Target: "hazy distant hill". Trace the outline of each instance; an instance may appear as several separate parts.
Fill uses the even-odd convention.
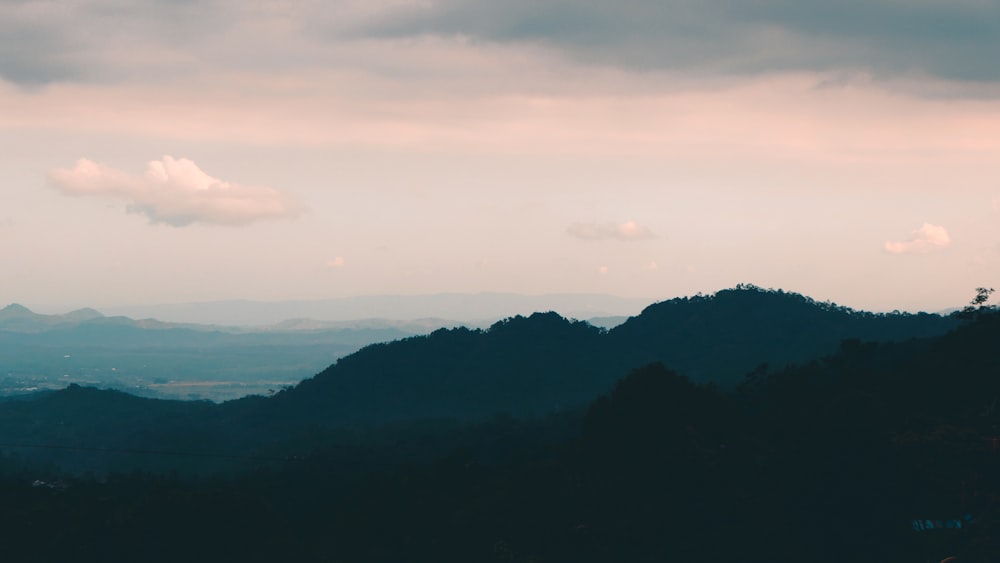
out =
[[[241,300],[120,307],[107,308],[106,312],[133,317],[152,317],[166,321],[211,324],[267,326],[299,317],[327,321],[350,321],[367,318],[407,320],[426,318],[441,318],[457,320],[465,324],[489,324],[499,319],[541,311],[555,311],[568,318],[584,319],[603,316],[627,316],[636,314],[653,300],[644,298],[624,298],[601,294],[559,294],[525,295],[509,293],[455,294],[364,296],[322,300],[267,302]]]
[[[73,311],[64,315],[48,315],[38,314],[19,304],[11,304],[0,310],[0,330],[32,332],[46,330],[60,326],[71,325],[102,318],[102,314],[96,310],[87,308]]]
[[[14,303],[0,310],[0,395],[64,387],[70,383],[109,387],[147,395],[224,400],[294,384],[343,356],[371,343],[400,339],[458,323],[441,319],[419,319],[411,321],[375,319],[336,322],[296,319],[266,327],[235,327],[165,322],[153,319],[134,319],[122,316],[105,316],[94,309],[83,309],[62,315],[39,315],[23,306]]]

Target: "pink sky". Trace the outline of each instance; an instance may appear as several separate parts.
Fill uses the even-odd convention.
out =
[[[955,3],[953,19],[943,19],[925,3],[873,2],[862,9],[876,25],[860,38],[776,0],[760,3],[768,18],[720,15],[684,1],[673,6],[707,37],[734,37],[707,44],[667,28],[651,29],[635,13],[657,18],[656,4],[580,2],[576,15],[538,26],[546,1],[498,6],[473,0],[433,2],[238,3],[221,0],[151,4],[141,9],[115,0],[57,4],[32,0],[0,6],[0,171],[0,257],[11,274],[0,289],[0,302],[84,306],[222,299],[301,299],[384,293],[510,291],[527,293],[598,292],[663,299],[747,282],[790,290],[860,308],[930,310],[959,306],[1000,274],[1000,95],[988,56],[992,35],[983,35],[981,49],[965,52],[961,25],[1000,11],[996,3]],[[892,23],[901,16],[944,22],[934,37],[909,37]]]

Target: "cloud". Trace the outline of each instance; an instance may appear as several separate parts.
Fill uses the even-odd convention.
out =
[[[350,66],[356,60],[375,68],[386,63],[356,56],[358,47],[375,43],[393,45],[405,76],[441,75],[442,68],[416,68],[407,61],[413,44],[432,38],[455,39],[457,44],[537,47],[586,64],[640,70],[683,71],[697,76],[781,72],[863,71],[878,76],[923,75],[971,83],[1000,81],[1000,66],[983,53],[1000,52],[1000,7],[996,0],[839,0],[618,0],[425,0],[301,0],[291,9],[281,2],[84,0],[57,3],[51,0],[0,1],[0,78],[20,84],[45,84],[62,81],[122,81],[140,75],[169,75],[176,72],[262,71]]]
[[[126,201],[127,212],[145,215],[151,223],[164,223],[179,227],[198,222],[223,225],[241,225],[264,219],[291,217],[297,214],[298,207],[288,196],[270,187],[247,186],[226,182],[208,175],[191,160],[164,156],[162,160],[149,161],[144,176],[136,176],[87,159],[80,159],[72,169],[55,169],[48,174],[52,186],[66,195],[114,197]]]
[[[853,0],[834,2],[827,0],[627,0],[612,3],[605,0],[442,0],[393,12],[373,22],[371,32],[393,37],[460,36],[489,42],[540,44],[584,61],[645,69],[679,69],[700,73],[743,73],[861,69],[881,75],[923,73],[941,78],[974,81],[1000,81],[1000,67],[982,53],[1000,50],[1000,5],[994,0],[957,0],[945,3],[922,0]]]
[[[928,223],[924,223],[919,229],[915,230],[910,239],[903,241],[886,241],[883,248],[888,252],[893,254],[912,253],[924,253],[949,246],[951,242],[951,238],[945,227]]]
[[[172,53],[179,59],[188,59],[180,45],[196,46],[196,37],[206,37],[212,31],[218,32],[223,19],[219,9],[225,0],[211,0],[203,2],[170,2],[158,0],[137,3],[124,0],[81,0],[73,2],[52,2],[48,0],[21,0],[12,2],[0,2],[0,78],[19,84],[33,86],[63,81],[98,81],[124,77],[131,70],[140,70],[145,65],[156,67],[161,63],[160,55]]]
[[[139,81],[150,78],[170,81],[178,75],[198,76],[206,73],[266,71],[279,74],[293,68],[318,69],[345,63],[357,43],[366,40],[356,34],[357,28],[387,12],[395,12],[414,3],[404,0],[298,0],[291,5],[286,2],[245,2],[238,0],[75,0],[67,3],[50,0],[9,0],[0,2],[0,79],[24,86],[38,86],[64,82],[107,83]]]
[[[655,238],[654,234],[646,227],[640,225],[634,221],[628,221],[621,223],[575,223],[568,227],[567,234],[583,240],[602,240],[615,239],[623,241],[631,241]]]

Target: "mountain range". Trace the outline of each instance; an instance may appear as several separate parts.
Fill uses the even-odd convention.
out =
[[[308,318],[323,321],[351,321],[367,318],[406,320],[426,318],[446,318],[471,326],[487,326],[497,320],[520,314],[527,315],[539,311],[556,311],[569,318],[583,319],[635,315],[654,300],[647,298],[626,298],[603,294],[551,294],[529,295],[494,292],[478,293],[448,293],[421,295],[378,295],[316,300],[284,301],[225,300],[188,303],[107,307],[104,312],[136,318],[150,317],[172,322],[246,326],[266,326],[297,318]]]
[[[0,404],[0,439],[3,443],[90,444],[109,449],[218,447],[230,451],[291,453],[308,441],[302,437],[317,430],[435,419],[481,420],[497,414],[531,417],[580,409],[613,386],[616,380],[633,368],[658,361],[697,381],[732,390],[748,377],[837,352],[843,345],[864,341],[893,341],[940,336],[962,323],[957,317],[928,314],[874,314],[818,302],[794,293],[742,286],[711,295],[679,298],[648,306],[642,313],[609,330],[549,312],[508,318],[485,329],[441,328],[427,334],[367,346],[340,359],[311,378],[282,388],[269,397],[248,397],[218,405],[141,399],[126,394],[74,386],[66,390],[30,395]],[[122,423],[128,432],[115,430]]]
[[[41,315],[15,303],[0,310],[0,395],[19,394],[30,390],[60,388],[72,383],[119,389],[148,396],[225,400],[290,385],[318,371],[331,362],[366,345],[426,333],[441,327],[457,326],[458,322],[431,318],[407,320],[381,319],[362,319],[351,321],[321,321],[310,319],[291,319],[265,327],[206,325],[104,315],[93,309],[82,309],[61,315]]]

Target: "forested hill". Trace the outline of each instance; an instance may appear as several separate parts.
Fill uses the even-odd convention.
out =
[[[483,420],[500,413],[520,417],[581,410],[631,369],[653,362],[696,375],[696,381],[731,389],[765,362],[775,371],[789,362],[834,353],[844,341],[898,339],[944,333],[961,322],[957,318],[920,314],[873,315],[815,302],[797,294],[743,287],[708,296],[673,300],[653,306],[611,332],[549,312],[508,319],[483,330],[442,329],[426,335],[370,346],[342,359],[314,377],[268,397],[250,397],[221,404],[141,400],[128,395],[78,387],[0,403],[0,444],[31,444],[80,447],[119,451],[131,449],[181,451],[302,453],[329,439],[322,434],[331,428],[432,419]],[[69,464],[97,471],[128,463],[120,457],[105,465],[102,456],[81,453]],[[68,459],[73,450],[22,451],[26,456]]]
[[[815,301],[798,294],[744,285],[712,295],[675,299],[650,306],[639,315],[609,331],[547,312],[502,321],[485,330],[443,329],[428,335],[368,347],[344,358],[315,377],[276,397],[276,405],[291,416],[311,416],[319,411],[330,422],[397,419],[431,416],[476,417],[498,412],[539,414],[581,404],[606,391],[620,375],[635,367],[659,361],[698,382],[709,382],[731,389],[764,363],[773,369],[834,353],[845,339],[888,341],[940,335],[959,325],[957,318],[928,314],[875,314]]]
[[[710,382],[727,386],[740,382],[746,373],[765,363],[773,369],[827,355],[836,351],[842,340],[855,338],[865,341],[893,341],[940,335],[956,327],[959,319],[934,314],[876,313],[855,310],[828,302],[819,302],[797,293],[763,289],[752,285],[742,285],[712,295],[677,298],[651,305],[610,332],[607,346],[617,354],[625,354],[624,363],[632,367],[660,361],[695,381]]]
[[[607,338],[603,331],[584,322],[567,320],[554,313],[537,313],[529,317],[516,317],[496,323],[487,330],[441,329],[427,336],[370,346],[342,359],[316,376],[275,397],[275,406],[291,416],[313,416],[320,414],[330,422],[376,421],[439,416],[480,417],[499,412],[514,414],[536,414],[584,404],[609,387],[621,367],[606,351]]]

